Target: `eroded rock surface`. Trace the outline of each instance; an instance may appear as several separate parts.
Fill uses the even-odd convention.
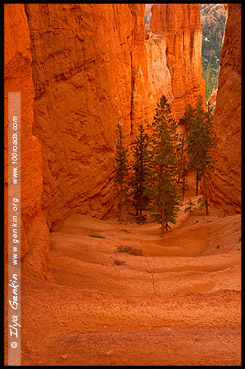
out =
[[[42,148],[37,138],[32,133],[34,101],[34,89],[32,77],[32,58],[30,50],[30,37],[28,24],[26,15],[24,5],[20,4],[5,4],[4,31],[4,43],[5,47],[4,70],[5,75],[4,92],[5,116],[4,115],[5,129],[5,137],[4,142],[5,154],[5,215],[7,221],[7,204],[8,200],[7,196],[8,170],[7,142],[8,122],[8,92],[21,92],[21,180],[22,238],[21,250],[23,260],[22,265],[23,269],[29,270],[36,275],[46,278],[48,274],[49,246],[49,234],[47,226],[41,210],[41,196],[43,188],[42,163]],[[7,227],[5,233],[5,250],[7,255]]]
[[[226,27],[221,56],[221,66],[214,118],[214,125],[217,141],[214,154],[216,160],[214,173],[211,174],[212,180],[209,185],[209,191],[210,197],[215,205],[223,209],[225,214],[232,214],[241,212],[241,4],[228,4],[227,9],[227,18]]]
[[[201,72],[202,71],[201,58],[202,30],[200,24],[200,8],[199,4],[154,4],[151,9],[152,14],[150,26],[151,33],[158,37],[165,39],[167,64],[171,77],[171,82],[174,99],[172,105],[176,119],[180,119],[184,113],[186,104],[190,104],[194,106],[198,95],[201,94],[205,101],[205,84]]]
[[[62,5],[46,4],[27,4],[27,11],[32,43],[31,48],[33,60],[33,77],[35,89],[35,121],[34,132],[42,143],[50,175],[44,175],[50,188],[51,198],[49,223],[55,225],[71,212],[85,213],[101,218],[112,208],[114,196],[114,184],[112,179],[115,142],[115,130],[117,123],[122,123],[128,144],[130,143],[139,123],[148,121],[156,102],[152,102],[149,106],[147,69],[146,50],[144,44],[145,35],[144,22],[144,4],[66,4]],[[47,212],[48,189],[42,205]]]

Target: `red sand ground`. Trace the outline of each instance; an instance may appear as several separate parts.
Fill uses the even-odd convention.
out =
[[[56,283],[45,282],[25,277],[22,282],[22,365],[172,365],[241,365],[241,215],[218,217],[211,208],[211,215],[206,217],[200,209],[191,217],[182,211],[177,223],[164,239],[160,238],[159,224],[138,225],[132,222],[118,224],[116,220],[101,221],[90,217],[79,215],[71,215],[51,236],[51,270]],[[142,250],[142,255],[134,255],[118,251],[117,246],[129,246]],[[106,238],[94,238],[89,235],[98,235]],[[197,202],[198,197],[192,197],[193,201]]]
[[[55,282],[41,281],[30,276],[22,276],[22,365],[30,366],[59,365],[165,365],[208,365],[241,365],[241,215],[222,217],[217,209],[210,208],[210,216],[206,217],[203,210],[197,209],[192,217],[183,211],[190,199],[197,204],[198,197],[195,197],[194,178],[189,178],[192,185],[181,209],[177,223],[164,239],[160,238],[159,224],[138,225],[131,221],[119,223],[114,219],[103,221],[80,215],[73,215],[66,219],[51,235],[51,271]],[[141,250],[142,255],[129,254],[118,250],[118,246]],[[95,238],[90,235],[102,236],[106,238]]]

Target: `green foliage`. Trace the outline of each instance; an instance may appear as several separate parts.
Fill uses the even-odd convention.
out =
[[[198,195],[198,183],[203,177],[204,187],[204,204],[206,207],[206,215],[208,215],[207,187],[206,184],[207,173],[213,170],[214,159],[213,161],[212,157],[212,151],[214,144],[214,134],[212,128],[211,111],[208,106],[208,108],[205,112],[203,105],[202,97],[203,96],[199,95],[197,100],[196,105],[192,112],[192,115],[189,122],[190,131],[187,140],[188,144],[188,148],[189,168],[195,172],[196,176],[196,195]]]
[[[211,112],[209,109],[206,113],[203,106],[202,96],[199,94],[196,104],[192,117],[190,121],[190,132],[187,139],[188,145],[189,164],[189,168],[195,172],[200,181],[205,170],[211,170],[213,167],[213,162],[212,158],[211,153],[214,143],[213,133],[212,130]]]
[[[121,215],[123,203],[125,199],[127,196],[127,185],[126,187],[128,171],[129,168],[127,156],[128,155],[128,151],[123,142],[123,133],[121,125],[117,124],[117,133],[118,139],[116,147],[116,152],[114,168],[115,173],[114,180],[117,185],[117,188],[119,196],[119,212],[118,219],[120,222],[121,218]]]
[[[182,198],[182,202],[184,199],[184,195],[186,190],[187,191],[189,189],[189,185],[188,185],[186,177],[187,177],[188,171],[187,167],[186,166],[186,160],[184,155],[183,159],[183,163],[182,163],[180,176],[181,182],[180,180],[181,184]]]
[[[224,34],[225,26],[225,20],[226,18],[224,14],[218,15],[215,9],[212,14],[213,18],[209,23],[206,21],[202,28],[202,73],[205,80],[206,92],[205,90],[206,97],[206,101],[209,99],[213,89],[216,89],[218,86],[218,80],[220,67],[219,63],[221,55],[222,42]],[[208,13],[208,9],[203,10],[201,9],[201,13]]]
[[[184,116],[179,122],[182,126],[183,131],[179,138],[180,146],[181,149],[180,152],[178,164],[179,169],[178,170],[178,176],[177,183],[181,183],[182,198],[183,202],[184,198],[185,191],[189,189],[188,183],[186,178],[188,173],[188,168],[186,164],[187,160],[187,138],[190,128],[191,121],[191,117],[193,116],[194,109],[189,105],[188,105]]]
[[[192,215],[193,211],[193,209],[195,205],[191,200],[190,198],[188,205],[184,210],[184,212],[189,212],[190,215]]]
[[[131,165],[132,173],[130,177],[132,190],[130,194],[133,199],[133,205],[136,211],[136,217],[141,223],[146,219],[143,213],[147,208],[149,204],[149,188],[150,166],[149,139],[149,136],[145,133],[144,128],[142,124],[140,124],[139,129],[139,133],[132,148],[133,156],[133,160]]]
[[[87,236],[96,238],[105,239],[105,237],[104,236],[96,235],[89,235]]]
[[[178,211],[179,210],[178,205],[179,204],[178,189],[176,181],[177,171],[177,162],[176,158],[177,150],[177,144],[176,144],[178,137],[176,131],[177,126],[175,120],[172,118],[170,106],[167,101],[164,95],[160,98],[160,102],[157,106],[156,111],[151,127],[151,171],[150,190],[151,204],[149,209],[151,212],[153,219],[161,222],[162,226],[162,235],[168,223],[175,223]]]
[[[208,199],[203,199],[205,198],[201,197],[198,199],[198,204],[200,204],[201,208],[203,208],[207,206],[208,204],[209,206]]]

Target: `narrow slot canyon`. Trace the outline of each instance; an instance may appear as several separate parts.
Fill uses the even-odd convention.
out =
[[[241,4],[27,4],[4,4],[4,209],[4,315],[4,364],[9,365],[14,355],[9,347],[9,322],[11,311],[9,304],[9,277],[14,265],[11,261],[9,214],[12,183],[9,138],[9,92],[21,92],[21,247],[18,259],[21,264],[21,346],[18,365],[31,366],[127,366],[241,366],[241,47]],[[129,177],[133,173],[140,128],[145,131],[151,140],[161,112],[160,107],[163,95],[169,105],[170,112],[166,122],[176,122],[176,157],[181,162],[173,176],[178,192],[178,212],[173,210],[169,219],[165,208],[165,231],[156,209],[157,219],[152,216],[153,199],[143,210],[135,205],[139,198],[134,197],[132,176],[121,181],[121,189],[125,186],[125,202],[119,202],[124,195],[115,179],[119,172],[116,159],[126,151]],[[200,179],[191,164],[188,136],[195,125],[188,125],[188,107],[198,110],[198,98],[202,101],[202,115],[213,129],[211,157]],[[148,187],[143,201],[156,197],[153,190],[157,167],[151,164]],[[157,154],[155,137],[149,153],[149,161]],[[118,140],[119,126],[122,130],[123,147]],[[162,161],[168,166],[167,160],[171,155],[169,150]]]

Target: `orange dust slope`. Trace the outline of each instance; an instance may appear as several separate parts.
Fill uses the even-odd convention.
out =
[[[56,283],[45,282],[28,278],[23,278],[22,297],[22,365],[205,365],[241,365],[241,215],[224,217],[196,215],[189,217],[183,211],[180,220],[164,239],[160,238],[159,224],[138,225],[134,223],[119,223],[114,220],[103,221],[80,215],[70,215],[56,231],[51,233],[51,271]]]

